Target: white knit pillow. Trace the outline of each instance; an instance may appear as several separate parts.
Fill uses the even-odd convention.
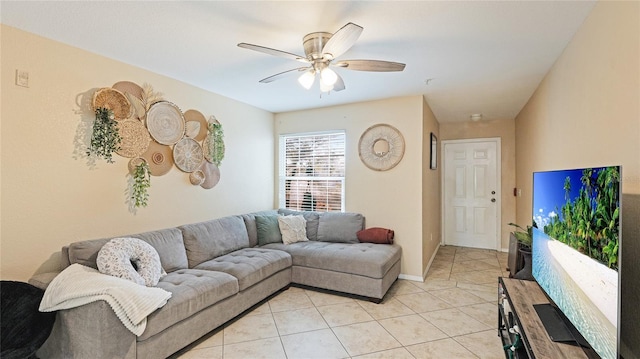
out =
[[[293,216],[278,216],[278,222],[280,230],[282,237],[282,242],[285,244],[289,244],[302,241],[308,241],[306,234],[306,221],[302,215],[295,215]]]
[[[135,238],[114,238],[105,244],[99,251],[96,262],[99,271],[102,273],[129,280],[141,285],[145,285],[149,287],[156,286],[164,272],[162,268],[159,256],[154,247],[142,240]]]

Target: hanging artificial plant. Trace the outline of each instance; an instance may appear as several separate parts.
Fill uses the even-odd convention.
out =
[[[87,156],[94,155],[99,158],[103,158],[109,163],[115,163],[112,157],[112,153],[120,150],[120,145],[122,140],[118,132],[114,114],[110,109],[104,108],[98,108],[95,110],[96,118],[93,125],[93,130],[90,145],[86,153]]]
[[[209,157],[210,161],[219,167],[224,157],[225,152],[224,135],[223,129],[221,124],[217,122],[209,122],[208,125],[209,147],[208,145]]]
[[[148,194],[148,188],[150,188],[150,175],[149,166],[146,161],[141,161],[135,168],[133,176],[133,181],[132,185],[131,198],[133,200],[135,207],[146,207],[149,195]]]

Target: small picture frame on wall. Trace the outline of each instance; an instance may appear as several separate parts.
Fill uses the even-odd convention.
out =
[[[432,132],[431,131],[430,140],[431,144],[430,157],[430,169],[434,170],[437,169],[437,139],[436,135]]]

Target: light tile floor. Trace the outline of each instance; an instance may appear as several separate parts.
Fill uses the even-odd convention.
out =
[[[494,251],[448,246],[440,248],[423,283],[399,279],[392,287],[381,304],[310,290],[293,287],[279,294],[239,319],[213,332],[182,355],[180,359],[281,358],[363,358],[505,358],[497,331],[497,276],[506,276],[507,254]]]

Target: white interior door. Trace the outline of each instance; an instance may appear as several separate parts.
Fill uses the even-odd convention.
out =
[[[500,143],[499,139],[479,139],[475,140],[443,141],[444,158],[443,165],[443,212],[444,244],[449,245],[500,250],[499,232],[500,216]]]

